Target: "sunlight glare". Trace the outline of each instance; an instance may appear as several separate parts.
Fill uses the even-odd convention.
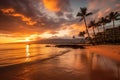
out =
[[[28,42],[31,40],[28,38],[26,38],[25,41]]]
[[[30,57],[29,49],[29,45],[26,45],[26,61],[29,62],[30,60],[29,55]]]
[[[26,45],[26,57],[29,57],[30,56],[29,49],[29,45]]]

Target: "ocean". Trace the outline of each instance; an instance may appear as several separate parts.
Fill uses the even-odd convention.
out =
[[[0,67],[3,66],[7,66],[11,65],[24,63],[31,62],[39,60],[41,60],[45,59],[58,55],[59,53],[60,55],[63,50],[63,52],[68,50],[65,49],[62,49],[54,47],[46,47],[45,43],[44,45],[42,44],[29,44],[31,45],[24,44],[1,44],[0,47]]]

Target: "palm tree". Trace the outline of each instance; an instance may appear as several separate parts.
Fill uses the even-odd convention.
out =
[[[113,22],[113,28],[115,28],[115,20],[120,20],[120,18],[118,18],[120,15],[118,12],[112,12],[106,17],[109,17],[107,18]]]
[[[99,20],[97,23],[96,21],[96,25],[95,23],[98,33],[100,32],[99,28],[100,24]]]
[[[105,17],[101,17],[103,18],[100,18],[99,22],[102,26],[104,31],[103,30],[104,34],[104,42],[105,44],[106,36],[106,28],[105,27],[106,23],[111,22]]]
[[[91,28],[92,27],[94,38],[96,33],[95,34],[95,29],[96,23],[95,25],[95,20],[92,21],[91,20],[88,26],[88,28]]]
[[[97,35],[101,33],[100,32],[99,27],[101,26],[101,22],[99,21],[98,20],[95,24],[95,27],[97,30],[96,39],[97,43],[101,42],[99,35],[98,37]]]
[[[84,37],[85,33],[85,31],[83,31],[79,33],[78,36],[83,37]]]
[[[118,18],[120,15],[118,12],[111,12],[111,14],[110,12],[108,16],[107,16],[109,20],[113,22],[113,35],[114,39],[113,37],[114,40],[116,39],[115,34],[114,27],[115,29],[115,20],[120,20],[120,18]],[[114,41],[114,42],[115,42],[116,41]]]
[[[81,17],[80,21],[84,20],[85,25],[86,29],[86,32],[89,38],[90,38],[90,36],[88,29],[88,27],[86,21],[86,17],[90,15],[92,15],[92,13],[91,12],[87,13],[87,8],[85,7],[81,8],[80,9],[80,10],[77,15],[77,16]],[[90,39],[90,40],[92,44],[92,40]]]
[[[71,37],[74,39],[75,39],[75,36]]]

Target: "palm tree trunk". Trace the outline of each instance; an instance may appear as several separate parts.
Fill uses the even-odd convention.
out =
[[[100,32],[98,27],[97,25],[98,34]]]
[[[93,25],[93,29],[94,36],[95,38],[95,30],[94,29],[95,29]]]
[[[98,32],[96,33],[100,33],[100,31],[98,27],[100,26],[96,26]],[[100,41],[98,37],[98,39],[96,38],[98,44]]]
[[[86,26],[86,31],[88,35],[89,38],[90,36],[87,25],[86,20],[84,17],[85,28]]]
[[[115,32],[114,28],[115,30],[115,23],[113,18],[113,42],[115,42],[116,38]]]
[[[90,43],[92,43],[93,45],[92,38],[91,40],[90,36],[87,25],[85,17],[82,19],[84,19],[85,27],[86,27],[86,31],[88,35],[88,36],[90,39]]]
[[[95,44],[97,42],[96,38],[95,27],[96,26],[93,26],[93,30],[94,38],[93,37]]]
[[[113,28],[115,28],[115,23],[113,19]]]
[[[104,36],[104,42],[105,44],[106,36],[105,38],[106,34],[106,30],[104,25],[103,24]]]

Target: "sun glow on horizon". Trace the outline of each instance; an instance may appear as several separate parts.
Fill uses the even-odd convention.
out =
[[[28,42],[36,40],[36,37],[37,39],[39,35],[38,34],[34,34],[32,35],[31,35],[27,37],[22,41],[27,42]]]
[[[26,42],[30,42],[30,39],[28,38],[25,39]]]
[[[47,31],[43,33],[39,34],[41,33],[37,34],[39,33],[35,34],[26,34],[25,36],[21,37],[6,37],[2,38],[1,36],[0,42],[3,43],[8,43],[21,42],[29,42],[38,40],[42,39],[53,38],[53,37],[57,38],[61,37],[68,36],[71,34],[71,30],[69,29],[63,29],[65,30],[62,29],[57,31],[55,32],[57,33],[53,34],[52,33]],[[15,34],[15,36],[16,36],[16,35]]]
[[[56,34],[52,34],[48,32],[45,32],[41,34],[34,34],[29,36],[25,38],[26,39],[22,41],[28,42],[33,41],[39,39],[43,38],[42,39],[52,38],[54,36],[59,37],[63,37],[67,35],[69,35],[70,31],[71,30],[66,29],[68,30],[62,30],[56,31]]]
[[[53,36],[54,35],[47,32],[46,32],[40,35],[39,36],[39,37],[44,38],[49,38]]]

